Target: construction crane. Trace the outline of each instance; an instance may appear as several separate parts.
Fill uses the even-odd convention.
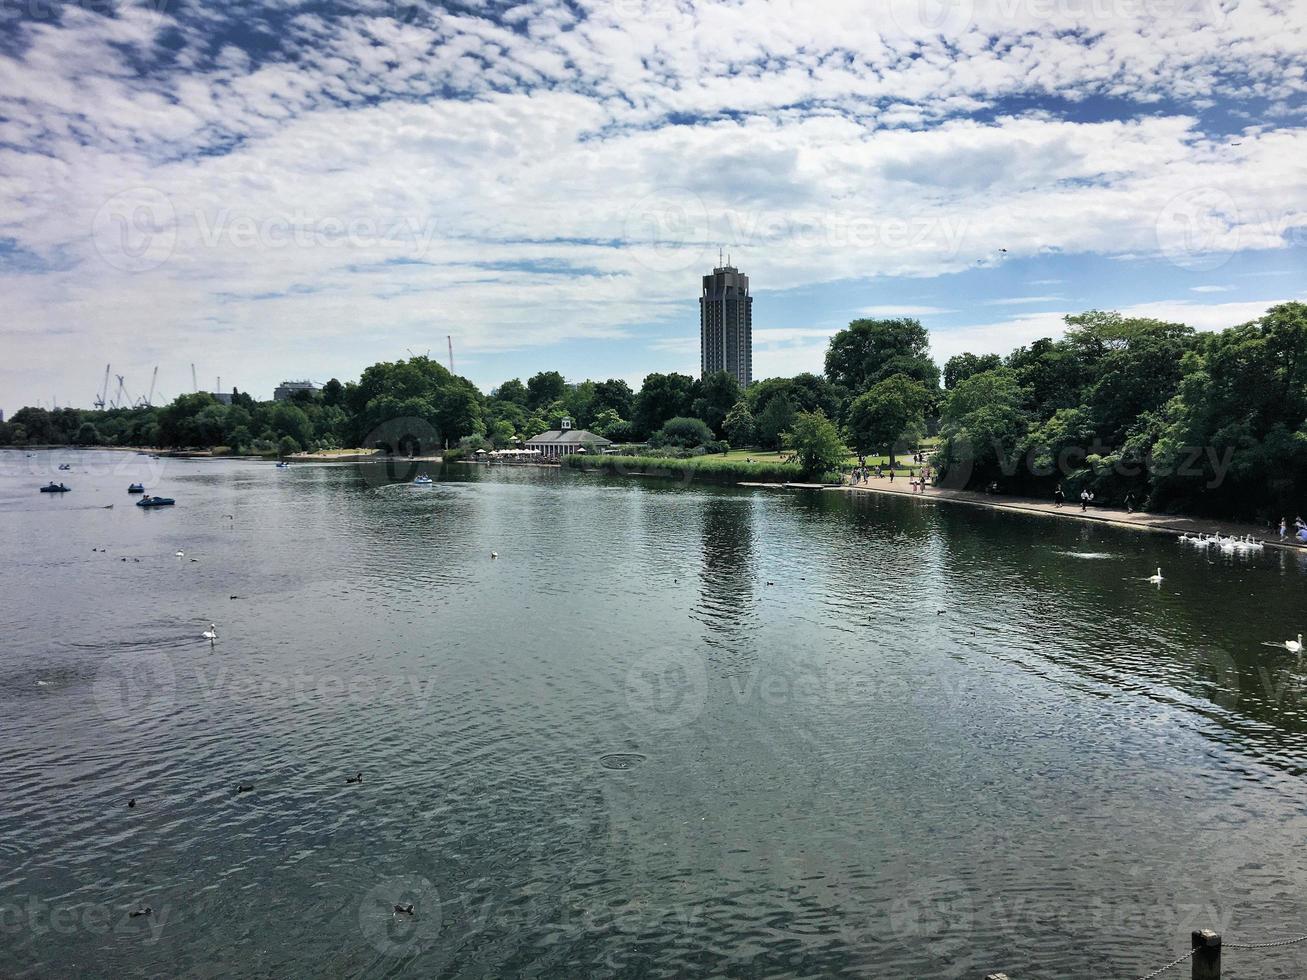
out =
[[[454,374],[454,364],[452,342],[452,335],[447,335],[448,352],[449,370],[451,374]]]
[[[110,375],[110,365],[106,363],[106,368],[101,392],[95,400],[93,404],[96,409],[103,411],[106,406],[106,398]]]
[[[131,405],[131,400],[125,389],[124,380],[124,376],[120,375],[116,375],[118,383],[118,388],[113,403],[113,408],[126,407]]]
[[[198,384],[195,366],[194,363],[191,363],[191,367],[193,384],[193,392],[198,393]]]
[[[139,400],[137,407],[151,408],[157,381],[158,365],[155,366],[148,395]]]

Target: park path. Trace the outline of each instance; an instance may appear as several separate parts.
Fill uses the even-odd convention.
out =
[[[914,494],[906,478],[898,478],[892,482],[887,479],[871,477],[866,484],[848,485],[828,489],[857,493],[882,493],[978,506],[999,510],[1043,515],[1060,518],[1109,524],[1158,533],[1201,533],[1243,536],[1248,534],[1270,546],[1307,552],[1307,548],[1287,539],[1283,542],[1279,541],[1278,531],[1255,525],[1182,516],[1140,512],[1128,513],[1123,510],[1092,505],[1082,512],[1078,502],[1068,502],[1059,508],[1055,504],[1030,498],[929,487]],[[1292,521],[1295,515],[1285,515]]]

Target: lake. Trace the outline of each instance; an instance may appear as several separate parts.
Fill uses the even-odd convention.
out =
[[[1302,631],[1307,568],[1299,555],[1198,553],[1170,536],[867,494],[749,490],[528,468],[424,467],[437,482],[416,488],[401,467],[152,459],[122,452],[0,452],[0,602],[5,641],[0,646],[0,975],[819,977],[1136,977],[1185,952],[1196,927],[1248,942],[1307,933],[1306,666],[1267,646]],[[1225,953],[1230,976],[1289,977],[1307,974],[1307,946]],[[125,492],[136,479],[178,503],[146,512]],[[74,488],[62,496],[36,493],[52,477]]]

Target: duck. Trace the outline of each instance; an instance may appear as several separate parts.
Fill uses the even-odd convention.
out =
[[[493,560],[498,558],[498,555],[496,551],[492,551],[490,554],[491,559]]]
[[[255,787],[252,785],[238,785],[236,792],[241,793],[253,791]]]
[[[355,777],[349,777],[345,780],[346,784],[357,784],[362,782],[362,778],[363,774],[360,770]]]
[[[134,917],[149,916],[152,912],[152,908],[148,906],[145,906],[130,912],[128,917],[136,918]]]
[[[135,808],[136,804],[135,798],[130,798],[128,805],[129,808]]]
[[[395,914],[402,914],[411,916],[414,915],[414,905],[411,903],[407,905],[402,905],[396,904],[393,906]]]

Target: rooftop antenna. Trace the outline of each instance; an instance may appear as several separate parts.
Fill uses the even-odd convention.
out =
[[[723,250],[721,246],[719,246],[719,268],[723,267],[723,262],[722,258]]]

